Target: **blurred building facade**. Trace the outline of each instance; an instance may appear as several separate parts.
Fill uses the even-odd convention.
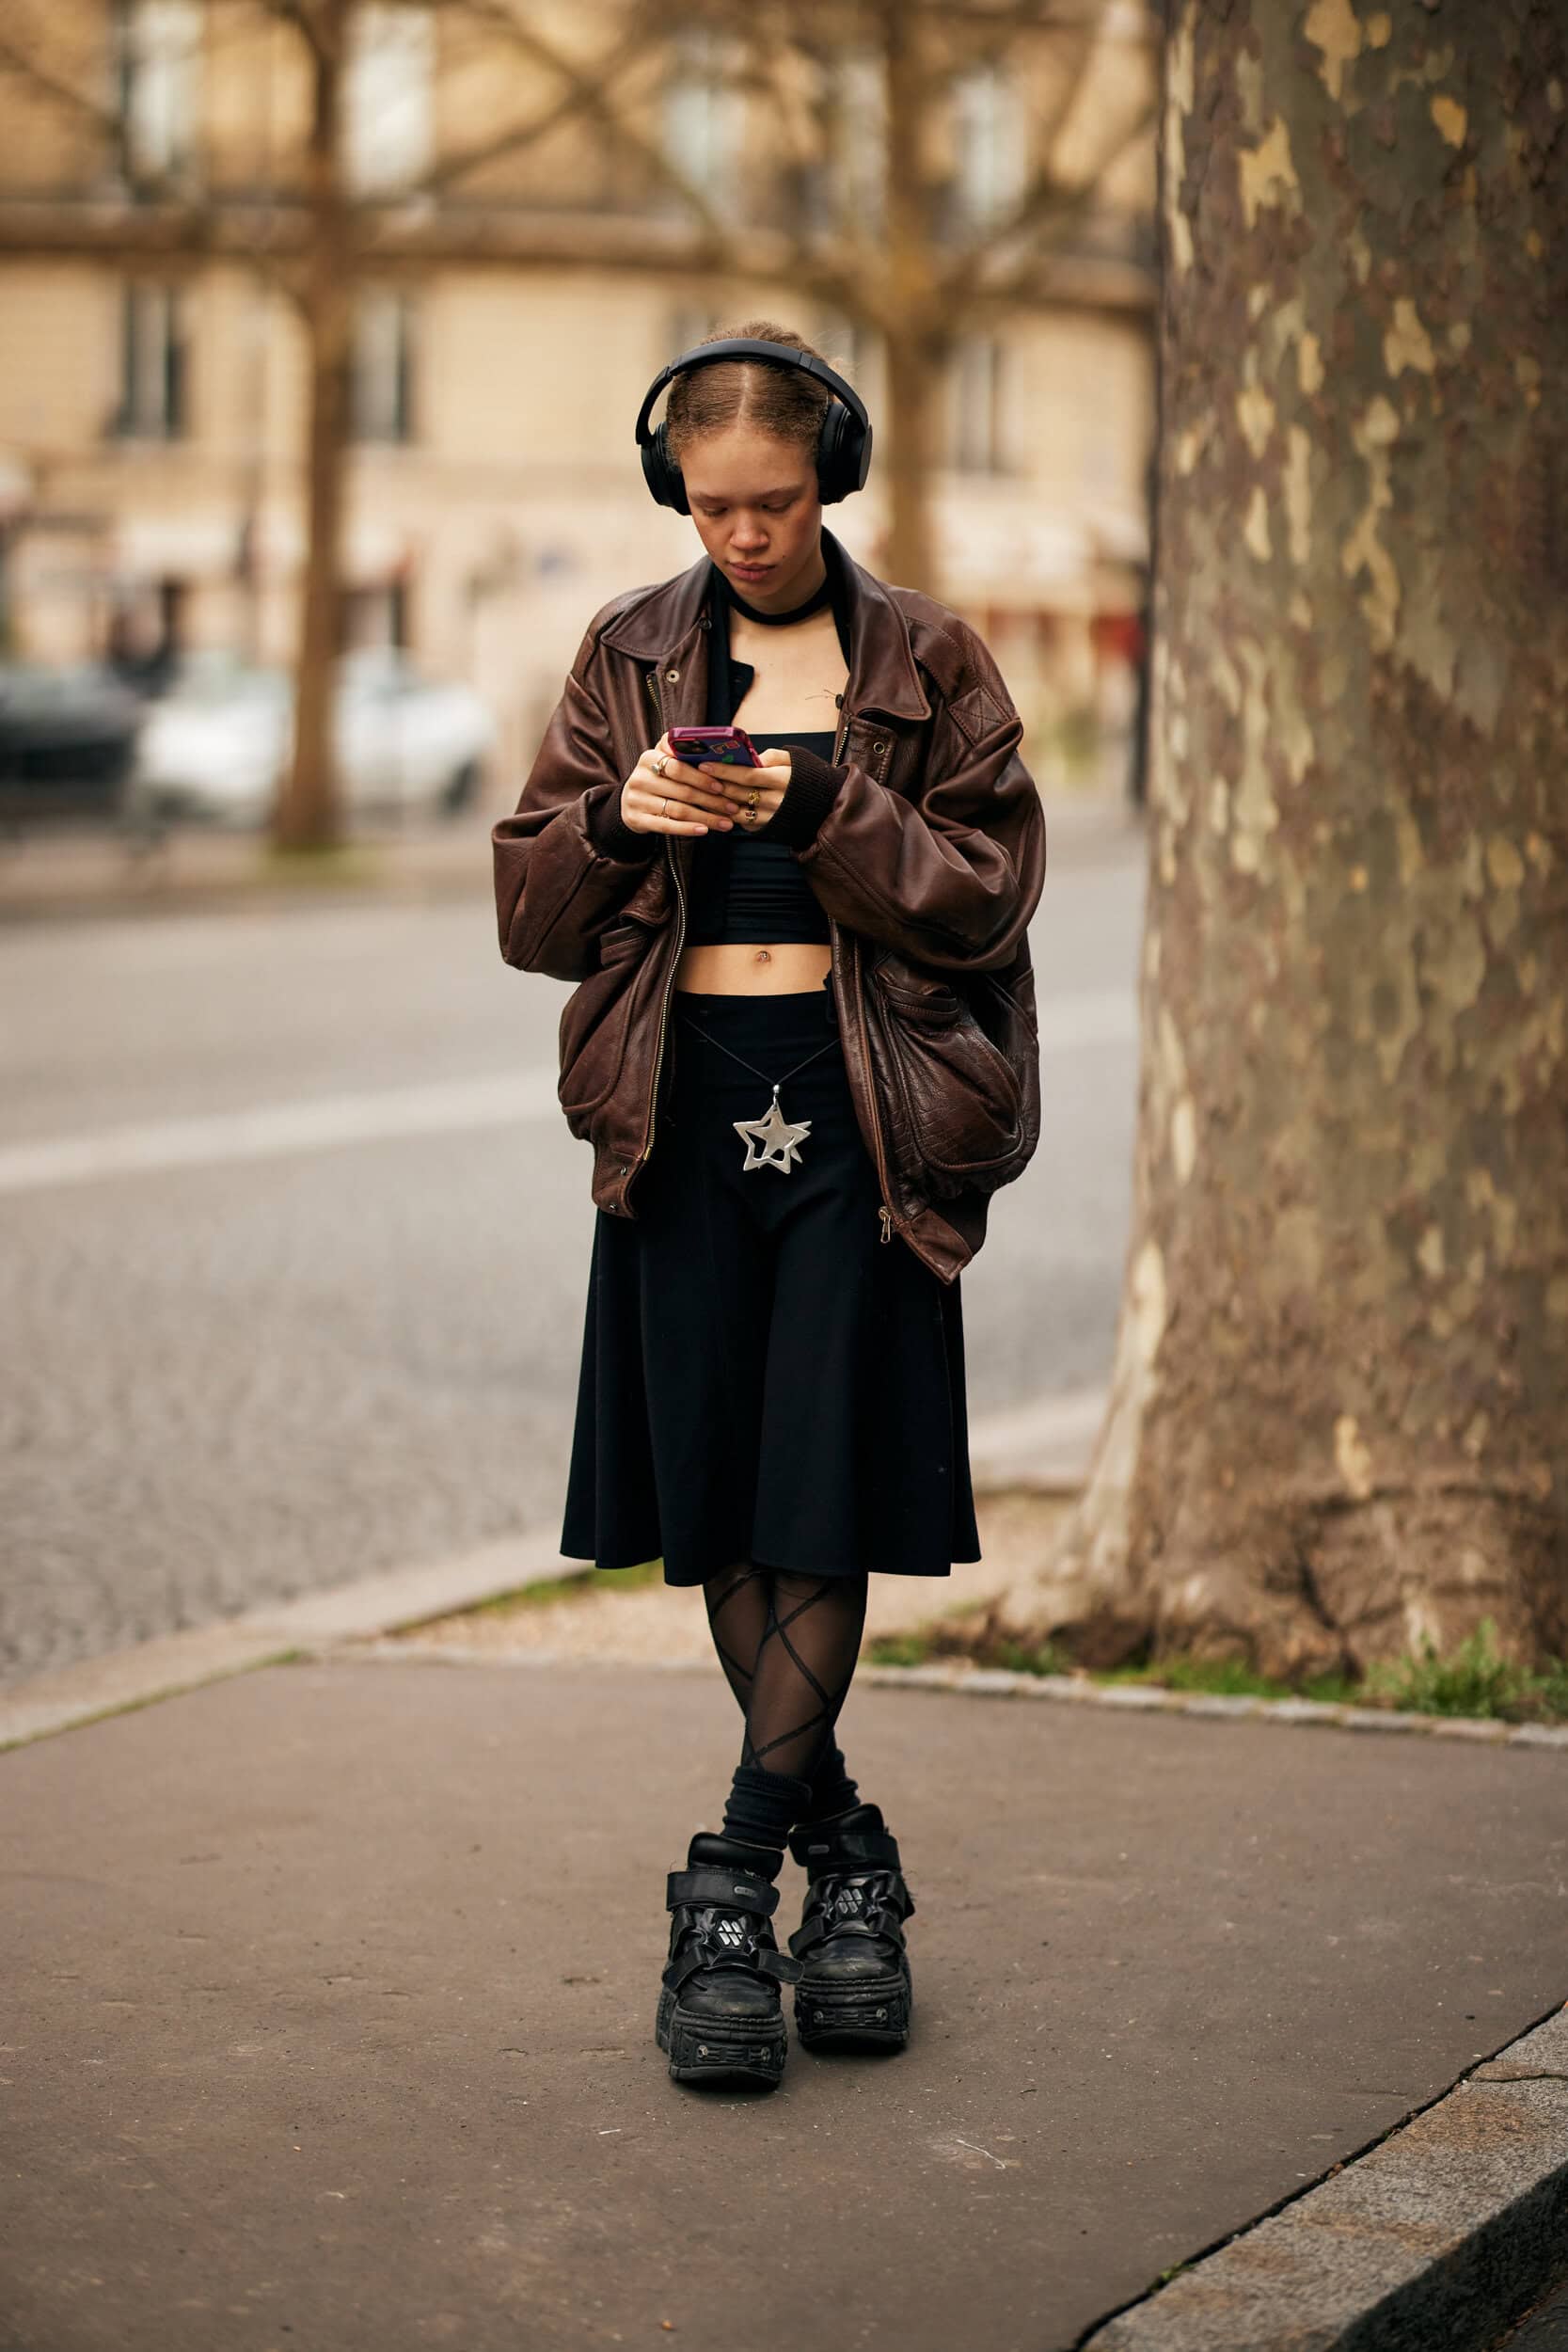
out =
[[[805,164],[777,135],[776,107],[730,86],[723,26],[677,21],[602,66],[610,11],[594,4],[526,11],[639,127],[641,145],[619,145],[557,68],[453,1],[440,7],[353,7],[339,143],[346,193],[377,219],[354,290],[343,641],[405,644],[436,672],[469,676],[497,710],[508,761],[526,759],[588,616],[609,595],[680,569],[700,551],[692,523],[656,508],[644,490],[631,428],[643,389],[669,357],[727,319],[767,313],[795,325],[857,384],[876,421],[884,403],[886,355],[844,307],[689,267],[684,199],[657,179],[661,155],[721,213],[755,179],[759,253],[851,209],[875,266],[879,83],[876,59],[839,53],[824,69],[841,137]],[[300,262],[311,77],[306,43],[281,12],[210,0],[54,0],[47,54],[0,63],[8,135],[0,153],[0,625],[11,652],[48,660],[108,654],[150,664],[204,645],[284,663],[292,657],[302,562],[308,358],[291,273]],[[1150,147],[1124,153],[1072,233],[1063,292],[964,334],[938,388],[933,505],[940,594],[983,629],[1034,728],[1073,714],[1130,715],[1147,549],[1146,477],[1153,426]],[[1010,58],[956,75],[935,128],[945,233],[1005,218],[1028,183],[1028,78]],[[1152,67],[1142,7],[1111,0],[1081,141]],[[878,570],[885,511],[875,458],[867,491],[827,516],[851,551]]]

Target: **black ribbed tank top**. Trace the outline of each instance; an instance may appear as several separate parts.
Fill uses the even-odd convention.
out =
[[[695,837],[691,866],[692,887],[686,943],[830,941],[829,920],[786,844],[747,837],[738,831]],[[760,613],[737,596],[718,566],[711,566],[709,685],[706,724],[730,724],[754,676],[753,666],[730,660],[728,615],[732,603],[748,616],[771,625],[788,626],[832,603],[847,666],[850,656],[847,598],[832,553],[823,541],[828,577],[809,601],[784,615]],[[836,729],[811,731],[766,731],[754,739],[759,748],[800,746],[832,760]]]

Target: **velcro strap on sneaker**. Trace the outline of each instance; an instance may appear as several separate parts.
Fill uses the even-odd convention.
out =
[[[766,1947],[757,1954],[757,1965],[761,1972],[782,1982],[794,1983],[801,1978],[804,1970],[800,1961],[773,1948]]]
[[[913,1914],[914,1902],[899,1874],[880,1871],[874,1873],[825,1874],[809,1883],[806,1911],[800,1928],[787,1939],[792,1951],[806,1951],[826,1937],[900,1935],[900,1923]]]
[[[662,1982],[670,1989],[677,1993],[688,1979],[711,1964],[700,1947],[680,1957],[670,1959],[662,1972]]]
[[[789,1833],[789,1847],[792,1856],[813,1877],[831,1872],[848,1872],[868,1867],[900,1868],[900,1858],[896,1839],[889,1833],[867,1831],[837,1833],[828,1837],[806,1827],[798,1827]]]
[[[770,1917],[779,1902],[779,1889],[773,1883],[713,1866],[704,1866],[667,1873],[667,1910],[682,1904],[709,1905],[748,1912],[762,1917]]]

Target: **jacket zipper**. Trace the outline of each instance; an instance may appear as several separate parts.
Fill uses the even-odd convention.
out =
[[[662,1005],[652,1087],[649,1097],[644,1143],[633,1167],[641,1166],[651,1155],[657,1092],[673,992],[675,972],[682,949],[687,921],[687,905],[681,875],[675,836],[666,836],[666,850],[675,888],[677,903],[676,935]],[[651,674],[646,678],[662,733],[666,725],[659,691]]]
[[[860,949],[857,944],[854,953],[855,994],[860,1022],[860,1036],[876,1146],[876,1157],[882,1198],[877,1213],[880,1223],[879,1242],[890,1243],[893,1235],[893,1214],[887,1199],[888,1184],[879,1113],[877,1104],[875,1084],[864,1044],[864,1000],[862,980]],[[847,740],[850,714],[846,710],[832,757],[837,762]],[[841,928],[834,922],[832,927],[835,932]]]
[[[668,852],[677,898],[676,934],[663,1002],[652,1087],[650,1092],[644,1145],[639,1156],[639,1165],[651,1155],[656,1104],[674,985],[675,970],[682,951],[687,917],[686,899],[673,836],[666,836],[672,844]]]

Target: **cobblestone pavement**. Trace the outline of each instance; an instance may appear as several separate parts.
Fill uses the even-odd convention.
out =
[[[564,1478],[593,1219],[586,1149],[568,1136],[554,1101],[555,1031],[564,988],[501,965],[486,897],[431,903],[261,907],[27,924],[0,934],[0,982],[14,1017],[0,1044],[0,1206],[8,1234],[0,1290],[11,1370],[0,1427],[6,1548],[0,1584],[0,1683],[378,1568],[437,1556],[551,1517]],[[963,1279],[971,1418],[1103,1377],[1111,1350],[1128,1205],[1135,1073],[1132,994],[1143,865],[1141,838],[1114,815],[1101,831],[1067,828],[1035,926],[1044,1031],[1044,1134],[1034,1166],[994,1203],[988,1245]]]

